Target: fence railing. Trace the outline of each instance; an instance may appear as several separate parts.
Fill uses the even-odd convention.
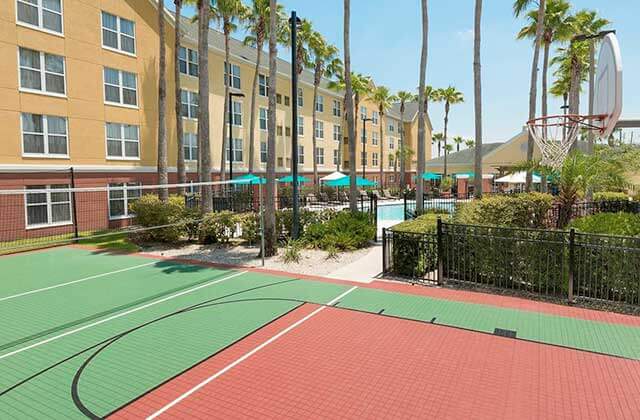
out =
[[[578,299],[599,300],[640,306],[640,238],[577,233],[573,230],[569,231],[491,227],[453,224],[439,221],[437,229],[433,232],[417,234],[383,229],[383,273],[412,282],[434,282],[440,284],[455,282],[567,299],[571,301]]]

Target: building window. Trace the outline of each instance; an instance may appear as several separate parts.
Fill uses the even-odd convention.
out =
[[[367,110],[365,106],[361,106],[360,109],[360,118],[361,120],[367,118]]]
[[[63,117],[23,113],[21,117],[22,122],[23,156],[68,157],[67,119]]]
[[[282,136],[283,134],[283,128],[280,124],[278,127],[277,125],[277,134],[278,136]]]
[[[238,101],[232,100],[232,125],[241,127],[242,125],[242,102]],[[227,113],[227,124],[229,120],[228,117],[228,111]]]
[[[285,136],[287,137],[291,137],[291,127],[287,126],[285,128]]]
[[[338,100],[334,99],[333,102],[333,115],[337,117],[341,117],[341,102]]]
[[[268,95],[269,83],[268,76],[261,74],[259,74],[258,81],[258,91],[260,96],[267,97]]]
[[[315,130],[314,134],[317,139],[324,139],[324,122],[322,121],[316,121]]]
[[[372,114],[372,124],[377,126],[379,118],[379,113],[377,111],[373,111]]]
[[[390,183],[394,183],[395,181],[395,176],[393,175],[389,175],[388,179]]]
[[[276,94],[276,103],[278,104],[282,104],[282,95],[280,94]]]
[[[109,219],[120,219],[132,217],[135,215],[130,209],[131,204],[138,200],[141,195],[140,183],[111,183],[109,186]]]
[[[197,51],[183,47],[180,47],[179,54],[179,67],[180,73],[187,75],[198,77],[199,73],[198,56]]]
[[[262,163],[266,163],[267,161],[268,156],[267,149],[267,142],[261,142],[260,145],[260,162]]]
[[[304,154],[304,146],[300,145],[298,147],[298,163],[299,165],[303,165],[305,163]]]
[[[106,67],[104,69],[104,79],[105,101],[110,104],[115,104],[129,106],[137,106],[137,78],[136,74]]]
[[[102,43],[103,47],[112,49],[131,54],[135,54],[135,24],[133,21],[122,18],[103,11],[102,14]]]
[[[389,149],[394,149],[395,147],[395,142],[393,137],[389,137]]]
[[[268,109],[266,108],[259,108],[259,129],[263,131],[267,131],[267,121]]]
[[[315,106],[315,110],[318,112],[323,112],[324,110],[324,97],[321,95],[317,95]]]
[[[363,129],[363,131],[361,131],[361,143],[365,144],[367,142],[366,137],[366,133]]]
[[[19,50],[20,61],[19,65],[20,73],[20,88],[26,90],[44,92],[57,95],[65,95],[66,91],[65,74],[65,61],[64,57],[20,47]]]
[[[376,152],[372,152],[372,166],[377,166],[378,164],[378,153]]]
[[[228,143],[228,138],[225,142],[225,147],[227,158],[227,162],[230,162],[231,152],[233,157],[233,162],[243,162],[243,138],[233,138],[232,146],[232,150],[229,150]]]
[[[395,128],[393,121],[390,121],[389,124],[388,128],[389,132],[394,132]]]
[[[241,89],[241,83],[240,68],[237,64],[232,64],[231,63],[229,67],[225,62],[224,68],[225,86],[228,81],[230,87],[237,89]],[[229,75],[228,71],[228,67],[232,68]]]
[[[290,106],[290,97],[288,96],[284,96],[284,105],[286,106]]]
[[[367,156],[366,152],[361,152],[361,164],[363,165],[367,165]]]
[[[115,123],[106,123],[107,157],[113,159],[137,159],[140,157],[139,152],[139,127],[135,125],[131,125]]]
[[[298,105],[298,107],[303,107],[304,105],[304,97],[303,90],[302,88],[298,88],[297,91],[298,101],[297,99]]]
[[[394,155],[389,155],[389,168],[394,168],[395,164],[395,159]]]
[[[71,195],[69,191],[55,191],[57,190],[69,188],[69,185],[42,185],[38,186],[30,186],[26,187],[27,191],[32,190],[38,190],[26,193],[26,223],[28,228],[33,228],[47,226],[63,225],[72,223],[72,218]]]
[[[333,163],[334,165],[338,165],[339,161],[339,149],[334,149],[333,152]]]
[[[183,143],[185,159],[187,161],[198,161],[198,143],[197,134],[193,133],[183,133]]]
[[[341,125],[339,125],[335,124],[333,127],[333,140],[336,141],[340,141],[342,136]]]
[[[63,30],[63,19],[62,0],[17,0],[17,20],[22,23],[41,29],[57,33],[62,34]]]
[[[283,164],[283,159],[282,157],[278,157],[277,160],[277,166],[279,167],[283,167],[284,163]]]
[[[198,101],[198,94],[199,93],[185,90],[181,90],[181,113],[182,117],[194,119],[198,119],[198,112],[199,108]]]
[[[298,135],[300,136],[304,136],[304,119],[302,116],[298,116]]]
[[[316,148],[316,164],[319,165],[324,165],[324,148]]]
[[[378,145],[378,133],[375,131],[373,131],[371,137],[372,135],[372,145]]]

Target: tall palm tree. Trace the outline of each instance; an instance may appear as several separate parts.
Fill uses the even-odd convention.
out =
[[[166,132],[166,48],[165,43],[166,39],[165,28],[165,15],[164,1],[158,2],[158,21],[159,43],[159,69],[158,92],[158,141],[157,160],[158,182],[161,186],[168,184],[167,139]],[[161,188],[159,192],[159,198],[163,201],[168,200],[168,190]]]
[[[538,65],[543,32],[546,0],[538,0],[538,6],[533,57],[531,71],[529,99],[529,120],[535,118],[537,97],[537,87]],[[517,18],[536,0],[515,0],[513,7],[514,14]],[[527,144],[527,160],[533,160],[534,142],[533,136],[529,132]],[[532,185],[532,171],[527,171],[525,191],[530,192]]]
[[[466,148],[470,148],[475,146],[475,141],[472,139],[466,139],[464,143],[466,144],[464,145],[468,147]]]
[[[398,98],[392,94],[388,88],[384,86],[377,86],[370,96],[371,100],[377,105],[380,120],[379,123],[379,143],[380,147],[379,166],[380,184],[381,188],[384,188],[384,144],[385,144],[384,139],[385,117],[386,113],[391,106],[396,102]]]
[[[463,137],[461,136],[456,136],[452,138],[456,148],[456,152],[459,152],[461,146],[464,141]]]
[[[237,28],[237,22],[243,22],[247,14],[247,9],[241,0],[216,0],[212,2],[211,11],[212,19],[221,25],[224,36],[225,58],[225,65],[227,68],[227,75],[231,73],[230,64],[230,39],[231,35]],[[228,137],[227,131],[227,126],[232,124],[226,124],[226,115],[228,107],[230,85],[229,81],[230,77],[226,77],[225,82],[224,110],[222,113],[222,132],[221,153],[220,176],[223,181],[226,177],[226,151],[225,142]]]
[[[403,191],[406,187],[405,160],[403,159],[404,155],[403,151],[405,147],[404,129],[400,129],[400,142],[399,146],[400,156],[400,186]],[[399,91],[396,96],[400,104],[400,114],[401,124],[404,124],[404,115],[406,108],[406,104],[417,99],[414,94],[410,92],[406,91]]]
[[[482,179],[482,111],[481,66],[481,28],[482,0],[476,0],[474,16],[474,59],[473,63],[474,73],[474,108],[475,136],[477,140],[475,143],[474,158],[474,194],[475,198],[481,198],[483,192]],[[459,148],[462,138],[453,138]]]
[[[438,153],[438,157],[442,156],[441,155],[442,148],[444,136],[442,132],[436,132],[438,133],[433,133],[432,138],[432,143],[436,145],[437,147]]]
[[[425,101],[426,71],[427,67],[428,47],[428,30],[429,26],[428,15],[428,0],[421,0],[422,24],[422,43],[419,76],[418,107],[418,117],[417,162],[416,203],[416,213],[422,213],[424,204],[423,199],[424,186],[422,178],[425,166],[425,140],[426,134]]]
[[[355,120],[353,102],[353,92],[351,68],[350,43],[350,0],[344,0],[343,7],[343,17],[344,67],[345,91],[345,109],[347,120],[348,136],[349,140],[350,174],[350,210],[357,213],[357,196],[356,173],[356,147]]]
[[[254,169],[255,151],[255,136],[257,92],[263,47],[268,35],[270,10],[269,0],[254,0],[249,8],[245,17],[246,27],[249,33],[244,39],[244,44],[252,46],[256,48],[256,59],[254,75],[252,83],[252,90],[250,106],[249,150],[249,158],[248,167],[249,173],[253,173]],[[277,14],[277,20],[283,20],[283,5],[278,5]],[[281,42],[283,40],[277,39]]]
[[[312,137],[313,161],[314,184],[318,189],[318,172],[316,158],[317,142],[315,130],[317,122],[317,114],[316,105],[318,97],[318,90],[323,77],[330,78],[342,72],[342,63],[337,56],[338,52],[338,48],[326,42],[321,33],[315,32],[309,39],[310,60],[313,64],[314,75],[313,96],[312,121]]]
[[[182,33],[181,26],[181,11],[184,0],[174,0],[175,10],[175,26],[174,49],[174,74],[176,127],[177,145],[177,180],[180,185],[186,183],[186,170],[184,148],[183,128],[181,106],[181,89],[180,68],[179,63],[180,59],[179,55],[180,53]],[[178,194],[184,194],[185,189],[181,186],[178,190]]]
[[[462,93],[457,90],[454,86],[450,86],[446,88],[439,89],[437,96],[437,100],[440,102],[444,102],[444,108],[445,112],[444,117],[444,121],[443,142],[445,149],[447,145],[447,137],[449,117],[450,110],[452,105],[458,104],[464,102],[464,98]],[[444,157],[444,177],[446,177],[448,173],[447,170],[447,155],[445,152]]]
[[[208,41],[210,14],[210,5],[209,0],[197,0],[198,20],[198,54],[199,76],[198,81],[199,93],[198,126],[199,174],[199,182],[207,182],[211,181],[211,155],[209,131],[209,72],[208,53],[209,45]],[[213,204],[211,186],[203,186],[201,189],[201,209],[204,214],[212,211]]]
[[[264,219],[264,238],[265,246],[264,252],[265,256],[274,256],[277,252],[277,242],[275,192],[276,146],[276,96],[277,74],[277,48],[278,40],[277,36],[278,28],[282,23],[277,13],[269,13],[269,27],[268,31],[269,39],[269,78],[271,85],[268,91],[268,114],[267,155],[265,203]],[[269,0],[269,9],[273,11],[278,10],[277,4],[277,0]]]

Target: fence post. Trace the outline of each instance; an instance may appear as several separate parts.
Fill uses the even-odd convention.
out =
[[[71,184],[72,192],[73,213],[72,218],[74,229],[74,238],[79,238],[78,223],[78,219],[77,204],[75,190],[76,186],[75,181],[75,174],[74,169],[72,166],[70,169]]]
[[[387,241],[386,228],[382,227],[382,260],[383,258],[382,265],[382,272],[385,273],[387,272]]]
[[[568,286],[568,301],[570,304],[574,302],[574,297],[573,293],[574,285],[574,277],[575,255],[575,229],[572,228],[569,233],[569,249]]]
[[[443,283],[443,234],[442,221],[440,217],[438,217],[437,222],[437,284],[440,285]]]
[[[407,192],[406,189],[403,193],[403,197],[404,213],[403,220],[407,220]]]

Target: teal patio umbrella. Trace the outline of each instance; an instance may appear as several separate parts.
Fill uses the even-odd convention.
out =
[[[339,179],[326,182],[326,185],[333,187],[350,187],[350,177],[345,177]],[[376,182],[365,179],[361,177],[356,177],[356,185],[360,187],[373,187],[378,186]]]
[[[426,181],[439,180],[443,177],[439,174],[431,172],[424,172],[422,175],[422,179]]]
[[[266,179],[253,174],[246,174],[236,178],[231,181],[230,182],[230,183],[240,185],[251,185],[264,184],[266,183]]]
[[[293,183],[293,175],[289,175],[282,178],[278,179],[278,182],[283,183]],[[299,175],[297,179],[298,184],[301,184],[310,182],[311,181],[307,178]]]

